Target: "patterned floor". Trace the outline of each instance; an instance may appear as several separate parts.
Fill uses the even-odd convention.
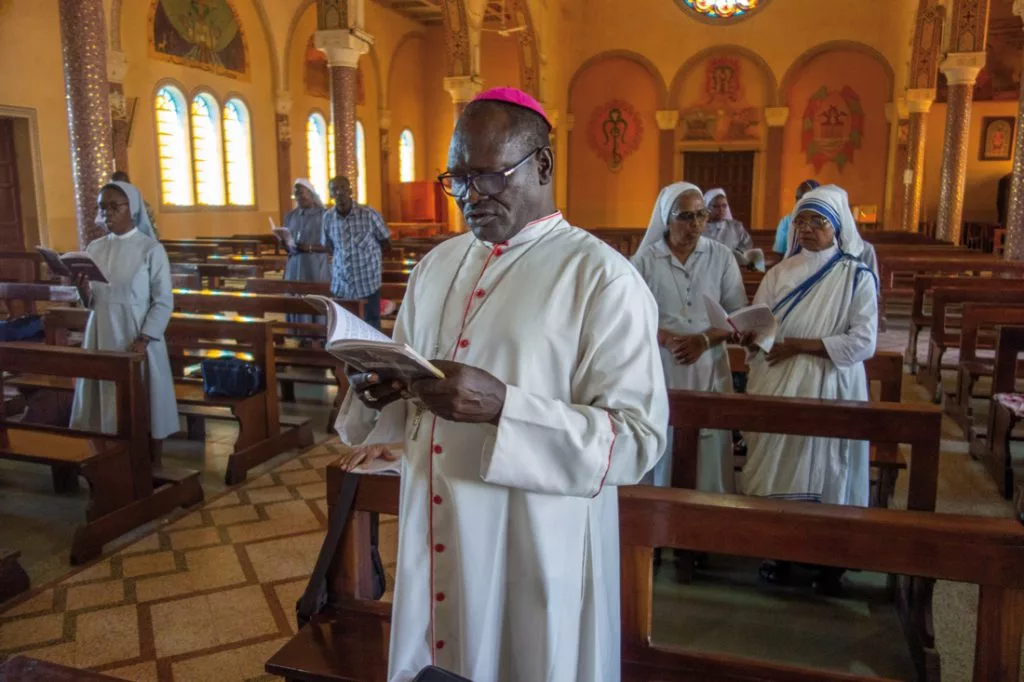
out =
[[[0,654],[20,653],[78,668],[89,668],[124,680],[150,681],[227,682],[277,679],[263,674],[263,664],[294,632],[294,606],[314,565],[326,525],[324,466],[338,456],[333,445],[322,444],[245,484],[229,491],[92,566],[43,589],[0,615]],[[382,541],[386,543],[393,520],[382,525]]]

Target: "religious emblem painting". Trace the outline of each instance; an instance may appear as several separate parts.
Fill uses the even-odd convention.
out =
[[[1010,161],[1013,156],[1015,119],[1011,117],[985,117],[982,122],[982,136],[979,157],[981,161]]]
[[[847,85],[837,91],[823,86],[809,98],[802,120],[802,150],[806,156],[807,162],[813,166],[816,172],[820,172],[827,163],[834,163],[841,172],[846,165],[853,162],[855,153],[863,146],[865,118],[860,96]]]
[[[742,19],[762,7],[769,0],[675,0],[680,6],[701,18],[712,21],[725,21]]]
[[[243,77],[247,72],[247,59],[244,33],[237,15],[227,0],[154,0],[151,11],[151,53],[158,58],[232,77]]]
[[[588,137],[590,145],[599,158],[606,163],[611,171],[616,172],[621,169],[626,158],[639,149],[643,136],[643,124],[641,116],[631,104],[623,100],[613,99],[595,109],[591,115],[588,130]]]
[[[761,118],[758,108],[749,105],[743,85],[743,73],[740,60],[726,55],[710,57],[706,62],[703,89],[697,104],[684,108],[680,115],[683,125],[683,139],[689,141],[734,141],[759,139],[759,126]]]

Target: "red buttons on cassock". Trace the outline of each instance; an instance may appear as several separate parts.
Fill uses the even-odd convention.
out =
[[[486,294],[485,290],[481,288],[482,289],[477,289],[475,293],[476,297],[481,298],[485,296]]]
[[[462,339],[459,343],[459,347],[464,349],[465,348],[469,347],[470,343],[468,339]]]
[[[445,601],[446,597],[446,595],[442,592],[440,592],[436,594],[436,601],[441,602]]]
[[[442,446],[434,444],[433,449],[434,454],[441,454],[443,451]]]
[[[437,553],[443,553],[445,550],[445,546],[446,545],[438,543],[440,544],[436,544],[434,548]]]
[[[497,256],[501,256],[504,252],[505,250],[504,248],[499,246],[494,249],[494,256],[499,257]]]
[[[434,495],[433,498],[433,503],[439,505],[443,502],[442,497],[439,495]]]
[[[436,642],[435,648],[439,650],[444,648],[445,644],[444,640],[440,640]]]

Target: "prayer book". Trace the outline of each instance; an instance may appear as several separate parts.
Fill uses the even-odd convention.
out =
[[[403,453],[403,443],[396,443],[384,446],[396,457],[392,460],[380,457],[368,463],[363,463],[352,469],[352,473],[365,474],[388,475],[401,475],[401,457]]]
[[[327,317],[327,337],[326,350],[349,366],[361,372],[372,372],[377,374],[383,382],[398,381],[407,386],[414,381],[428,378],[444,379],[443,373],[409,346],[395,342],[326,296],[310,295],[303,298]]]
[[[62,255],[53,250],[40,246],[35,246],[36,250],[40,253],[51,272],[56,275],[72,278],[83,272],[91,282],[109,283],[107,278],[97,263],[86,252],[68,252]]]
[[[766,270],[766,264],[764,250],[757,248],[742,252],[736,251],[742,264],[764,274]]]
[[[730,314],[716,301],[705,295],[704,299],[710,324],[717,329],[744,334],[750,332],[755,333],[755,344],[766,352],[770,351],[774,343],[778,330],[778,323],[769,306],[765,304],[757,304],[739,309]]]
[[[272,233],[288,248],[294,248],[295,244],[294,236],[288,228],[276,226],[272,218],[268,216],[268,221],[270,224]]]

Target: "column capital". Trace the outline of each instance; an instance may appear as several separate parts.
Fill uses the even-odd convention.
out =
[[[382,108],[378,111],[378,126],[381,131],[385,131],[390,130],[392,122],[391,115],[391,110]]]
[[[107,52],[107,69],[108,81],[114,83],[123,83],[127,72],[128,64],[128,57],[126,53],[117,50],[109,49]]]
[[[788,107],[765,107],[764,112],[765,120],[768,127],[772,128],[776,128],[785,126],[789,118],[790,110]]]
[[[657,126],[661,131],[671,131],[677,128],[679,120],[679,110],[660,110],[655,111],[655,115]]]
[[[910,112],[907,98],[905,97],[899,97],[886,105],[886,117],[888,122],[891,123],[908,119]]]
[[[575,115],[570,113],[566,115],[566,118],[564,127],[567,132],[572,130],[574,126],[575,120]]]
[[[367,53],[373,42],[372,36],[358,29],[347,29],[319,30],[314,33],[315,47],[327,56],[328,65],[332,67],[340,67],[357,68],[360,56]]]
[[[947,54],[945,59],[940,65],[940,71],[945,74],[949,85],[973,85],[979,73],[986,63],[986,52],[972,52],[956,53],[952,52]]]
[[[285,116],[290,115],[293,105],[293,101],[289,92],[285,91],[278,91],[275,96],[275,110],[278,115]]]
[[[916,89],[907,89],[906,96],[907,107],[910,113],[928,113],[936,98],[936,90],[929,88],[920,88]]]
[[[443,78],[443,87],[451,96],[454,104],[464,104],[469,102],[478,94],[483,90],[483,81],[477,76],[451,76]]]

